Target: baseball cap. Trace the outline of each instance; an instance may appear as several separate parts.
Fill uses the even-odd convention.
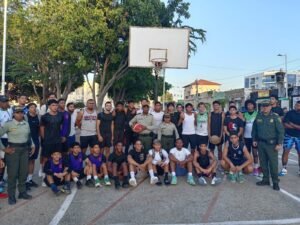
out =
[[[13,106],[13,113],[24,112],[23,107],[19,106],[15,106],[14,108]]]
[[[7,102],[10,100],[4,95],[0,95],[0,102]]]
[[[270,101],[266,100],[267,101],[263,101],[261,104],[261,106],[265,107],[266,106],[270,106]]]

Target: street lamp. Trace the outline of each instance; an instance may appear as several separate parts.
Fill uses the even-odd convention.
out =
[[[285,95],[287,99],[288,97],[288,81],[287,77],[288,75],[287,71],[288,73],[287,66],[287,54],[279,54],[276,56],[283,57],[284,57],[285,61],[285,74],[284,79],[285,91]]]

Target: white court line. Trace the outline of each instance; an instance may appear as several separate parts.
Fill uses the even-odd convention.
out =
[[[50,225],[57,225],[63,217],[70,205],[75,196],[76,193],[78,189],[76,188],[72,188],[72,193],[66,197],[66,198],[61,206],[59,210],[53,218],[49,224]]]
[[[292,194],[281,188],[280,187],[280,192],[281,192],[286,195],[293,199],[299,203],[300,203],[300,198]]]
[[[266,220],[248,221],[231,221],[219,222],[203,223],[185,224],[175,224],[178,225],[261,225],[272,224],[276,225],[283,224],[299,224],[300,222],[300,218],[295,218],[291,219],[286,219],[270,220]],[[158,225],[172,225],[170,224],[155,224]],[[120,224],[113,224],[116,225],[122,225]],[[124,223],[122,223],[123,225],[124,225]],[[147,224],[150,225],[152,224]],[[126,222],[125,224],[126,225]]]

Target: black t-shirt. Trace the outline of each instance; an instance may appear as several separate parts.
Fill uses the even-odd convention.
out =
[[[107,114],[103,112],[102,112],[98,114],[97,119],[101,121],[100,126],[100,132],[102,135],[106,133],[110,133],[112,132],[111,129],[111,125],[113,121],[113,117],[112,113],[109,113]]]
[[[132,113],[133,110],[131,110],[128,108],[127,107],[126,120],[126,128],[129,128],[131,131],[130,125],[129,127],[129,122],[135,117],[136,113]]]
[[[276,107],[272,107],[272,112],[273,112],[277,114],[281,117],[285,116],[284,115],[284,113],[283,109],[277,106]]]
[[[218,113],[214,112],[211,112],[211,118],[210,129],[212,137],[214,135],[220,136],[221,134],[222,128],[223,130],[222,119],[222,114],[223,116],[222,112]]]
[[[232,133],[236,133],[236,135],[239,131],[241,127],[244,127],[244,124],[243,120],[242,120],[238,117],[234,119],[230,118],[231,117],[226,117],[224,121],[224,126],[226,126],[229,133],[231,134]]]
[[[39,131],[40,123],[39,119],[37,115],[33,117],[28,113],[27,116],[28,122],[30,127],[30,131],[32,139],[35,140],[39,138]]]
[[[139,164],[143,164],[146,160],[147,155],[145,151],[142,150],[141,152],[137,152],[137,151],[133,149],[133,150],[130,151],[129,154],[132,158],[133,160]]]
[[[173,112],[175,113],[171,114],[171,122],[174,123],[179,133],[181,133],[182,129],[182,124],[179,126],[177,125],[180,119],[180,112]]]
[[[109,162],[116,163],[119,165],[123,163],[123,162],[127,162],[126,155],[123,153],[119,155],[118,155],[114,152],[112,153],[111,153],[108,159]]]
[[[114,119],[114,124],[115,129],[120,130],[124,130],[125,126],[126,119],[126,115],[124,111],[118,112],[116,110],[116,113]]]
[[[64,119],[62,113],[58,113],[55,115],[51,115],[48,113],[47,113],[41,117],[41,126],[43,126],[45,127],[44,132],[44,143],[47,144],[54,144],[61,143],[61,137],[60,133],[62,124]]]
[[[297,110],[292,110],[290,111],[286,114],[286,115],[283,120],[284,123],[286,123],[290,122],[300,126],[300,112],[295,111]],[[300,137],[300,130],[295,129],[291,129],[287,128],[285,130],[287,135],[294,137]]]

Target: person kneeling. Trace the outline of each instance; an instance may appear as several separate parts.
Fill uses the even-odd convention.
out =
[[[51,157],[46,163],[44,167],[44,172],[46,175],[44,179],[45,184],[50,187],[54,194],[58,195],[62,192],[68,194],[72,193],[71,192],[70,185],[70,174],[68,170],[69,169],[67,163],[62,158],[61,152],[57,151],[53,151],[51,155]],[[58,186],[60,186],[63,185],[63,189],[58,189]]]
[[[123,152],[123,143],[121,142],[117,142],[115,145],[115,147],[114,152],[110,154],[108,161],[108,168],[110,173],[113,177],[115,184],[115,188],[118,189],[121,187],[121,185],[119,179],[119,175],[123,174],[123,181],[122,185],[123,188],[127,188],[129,187],[128,176],[128,168],[126,155]]]
[[[253,169],[252,165],[253,161],[253,160],[249,152],[243,142],[240,142],[237,134],[230,134],[230,142],[227,142],[223,150],[223,159],[221,162],[221,164],[225,171],[229,171],[228,179],[232,182],[234,183],[236,182],[243,183],[245,179],[243,173],[247,174],[252,173]]]
[[[85,171],[84,171],[87,176],[86,186],[91,187],[95,186],[96,187],[101,187],[101,185],[100,178],[104,176],[104,183],[107,187],[108,186],[112,185],[109,179],[108,172],[106,164],[106,159],[104,155],[105,154],[102,154],[100,149],[100,145],[96,143],[96,144],[93,145],[91,149],[91,153],[86,160],[86,164]],[[93,183],[92,177],[93,176],[94,181]]]
[[[129,153],[127,160],[129,165],[130,175],[129,184],[132,186],[136,186],[137,184],[136,177],[135,179],[135,174],[140,171],[145,172],[149,170],[149,173],[153,173],[151,162],[151,158],[148,156],[147,158],[147,154],[143,148],[142,142],[140,140],[136,140],[133,148]],[[156,177],[156,181],[157,183],[157,179]]]
[[[212,152],[207,150],[207,144],[200,144],[198,151],[195,151],[193,163],[194,166],[198,176],[198,180],[200,185],[207,185],[207,183],[204,177],[212,178],[211,179],[211,185],[215,185],[219,183],[220,183],[220,179],[216,177],[217,162]]]
[[[171,149],[170,152],[169,159],[170,157],[170,162],[172,173],[172,177],[171,184],[176,186],[177,182],[176,172],[176,167],[187,168],[188,172],[187,181],[187,183],[191,185],[195,185],[195,182],[192,174],[193,164],[192,166],[193,157],[189,150],[183,147],[183,142],[180,138],[176,140],[176,147]]]
[[[156,183],[156,185],[161,185],[162,183],[160,180],[159,175],[163,175],[164,173],[164,181],[165,185],[169,185],[170,184],[169,177],[169,159],[167,151],[163,149],[162,148],[161,142],[157,139],[153,141],[153,149],[149,150],[149,156],[152,163],[152,167],[153,171],[149,170],[150,177],[150,183],[152,184]]]

